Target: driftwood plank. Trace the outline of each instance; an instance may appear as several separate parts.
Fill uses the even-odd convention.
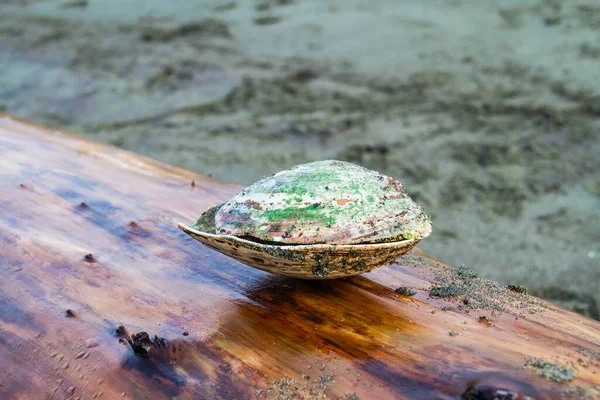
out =
[[[203,210],[228,198],[240,188],[100,144],[0,115],[0,399],[87,398],[214,398],[231,399],[270,398],[455,399],[596,398],[600,381],[600,323],[475,276],[471,270],[453,268],[413,251],[394,264],[360,277],[321,282],[278,277],[252,269],[205,248],[177,229],[177,222],[192,222]],[[415,290],[414,297],[394,292],[404,285]],[[499,388],[509,392],[501,398]]]

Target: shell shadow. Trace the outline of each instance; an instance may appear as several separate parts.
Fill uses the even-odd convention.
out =
[[[389,337],[418,329],[403,316],[402,309],[392,300],[399,297],[390,289],[363,277],[357,277],[328,281],[309,281],[286,277],[269,275],[247,286],[241,298],[234,300],[228,314],[221,319],[215,333],[198,340],[192,336],[168,340],[165,346],[151,346],[146,357],[138,357],[130,347],[121,362],[122,369],[139,371],[135,379],[136,384],[167,397],[191,395],[203,398],[246,398],[249,392],[249,383],[255,382],[255,389],[265,388],[264,373],[282,377],[278,365],[290,366],[287,373],[297,378],[310,371],[308,362],[318,360],[319,366],[344,359],[363,364],[369,373],[400,382],[407,382],[409,378],[403,377],[385,363],[372,359]],[[254,366],[245,356],[245,352],[261,355]],[[329,370],[317,370],[313,372],[324,376]],[[244,373],[240,374],[239,365],[243,365]],[[241,352],[231,352],[231,348],[238,348]],[[270,366],[264,360],[275,360]],[[298,359],[304,359],[307,363],[298,363]],[[193,385],[187,384],[193,376]]]

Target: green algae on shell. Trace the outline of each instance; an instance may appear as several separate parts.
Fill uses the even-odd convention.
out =
[[[216,234],[228,235],[266,242],[274,242],[282,244],[348,244],[389,242],[410,239],[420,240],[431,233],[431,222],[421,207],[406,194],[400,182],[382,174],[348,162],[328,160],[299,165],[263,179],[243,190],[221,206],[214,216]]]

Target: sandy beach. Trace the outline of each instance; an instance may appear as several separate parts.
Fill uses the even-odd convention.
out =
[[[227,181],[248,184],[294,164],[321,159],[341,159],[376,169],[401,181],[409,194],[433,216],[434,234],[419,245],[427,254],[457,266],[464,265],[502,283],[527,286],[528,292],[600,320],[600,5],[593,1],[493,1],[457,0],[415,1],[287,0],[230,1],[0,0],[0,110],[41,124],[73,132]]]

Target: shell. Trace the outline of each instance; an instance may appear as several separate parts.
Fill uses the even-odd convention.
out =
[[[321,244],[305,245],[280,245],[261,243],[228,235],[219,235],[214,233],[214,219],[210,221],[210,216],[217,212],[220,206],[216,206],[206,211],[204,221],[193,228],[179,223],[180,229],[204,245],[251,267],[270,273],[304,279],[316,280],[341,278],[368,272],[383,265],[392,263],[400,256],[413,248],[418,241],[414,239],[370,244],[338,245]]]
[[[246,188],[220,207],[215,216],[216,233],[265,242],[288,244],[350,244],[388,242],[406,239],[421,239],[429,235],[432,229],[430,220],[421,207],[408,196],[399,182],[378,172],[344,161],[326,160],[300,165],[265,178]]]
[[[305,279],[333,279],[365,273],[383,265],[393,262],[401,255],[412,249],[420,240],[431,233],[431,222],[420,206],[408,197],[400,183],[384,175],[347,162],[335,161],[320,161],[298,166],[266,178],[246,188],[227,202],[206,210],[192,227],[178,224],[180,229],[204,245],[255,268],[271,273]]]

